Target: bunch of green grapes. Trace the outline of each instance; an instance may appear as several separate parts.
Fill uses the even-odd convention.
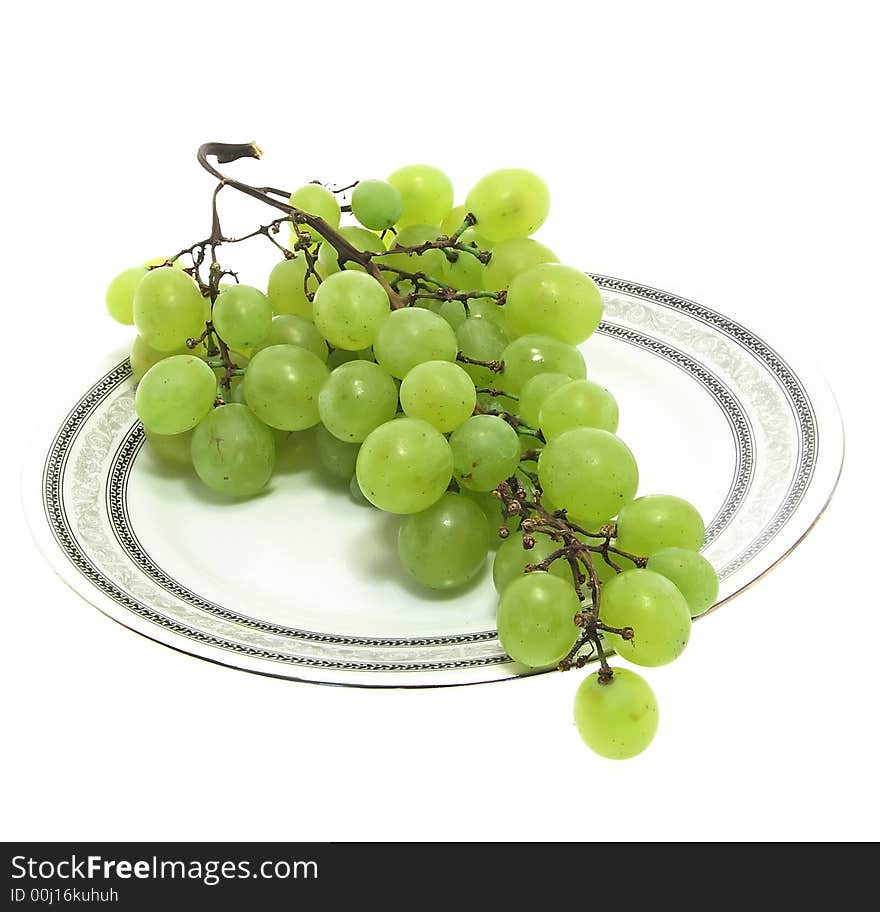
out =
[[[650,743],[657,726],[657,704],[649,685],[632,670],[607,666],[606,651],[636,666],[659,666],[677,659],[688,642],[691,620],[713,605],[719,588],[715,571],[700,553],[706,534],[697,509],[673,495],[638,497],[638,467],[627,444],[617,436],[619,405],[610,391],[588,375],[581,346],[600,325],[603,299],[592,280],[533,237],[550,212],[548,187],[530,170],[506,169],[487,174],[456,207],[452,182],[439,168],[415,164],[354,185],[349,207],[340,206],[337,193],[312,182],[290,193],[289,215],[247,237],[265,236],[279,248],[278,231],[288,222],[290,244],[262,287],[220,281],[219,265],[204,275],[204,262],[217,262],[217,248],[231,242],[219,234],[179,255],[127,269],[110,282],[106,309],[117,322],[137,327],[129,361],[137,384],[135,405],[154,455],[193,472],[207,487],[231,498],[253,497],[271,489],[278,448],[303,433],[325,477],[345,486],[355,500],[400,517],[398,552],[404,570],[427,588],[445,590],[469,585],[492,557],[500,642],[513,661],[532,668],[581,666],[577,658],[596,651],[602,666],[582,683],[575,699],[575,720],[583,741],[604,757],[632,757]],[[342,224],[349,211],[357,224]]]

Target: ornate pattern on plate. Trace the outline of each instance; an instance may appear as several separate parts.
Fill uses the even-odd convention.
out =
[[[353,671],[422,672],[504,664],[508,662],[493,631],[413,639],[343,637],[275,625],[243,616],[199,597],[160,569],[139,543],[129,521],[125,500],[127,478],[143,437],[134,416],[129,364],[124,361],[94,385],[68,415],[47,455],[43,479],[44,508],[54,536],[66,557],[90,583],[126,610],[175,635],[239,655],[314,668]],[[776,535],[796,509],[810,483],[818,451],[815,417],[804,386],[783,360],[754,334],[715,312],[663,292],[600,276],[593,276],[606,293],[604,333],[650,351],[687,372],[710,392],[730,425],[736,456],[734,477],[723,506],[710,524],[708,554],[724,578],[743,568]]]

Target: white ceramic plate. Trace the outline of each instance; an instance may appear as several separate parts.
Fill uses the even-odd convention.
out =
[[[495,596],[488,568],[468,590],[445,596],[427,594],[400,568],[395,549],[397,519],[353,502],[345,488],[333,489],[302,463],[300,452],[288,452],[266,495],[241,503],[216,498],[193,477],[165,469],[143,445],[143,433],[133,409],[134,388],[127,359],[120,361],[83,393],[29,461],[24,478],[25,506],[44,554],[63,579],[90,603],[134,631],[195,656],[252,672],[325,683],[373,686],[433,686],[500,680],[528,673],[505,657],[494,631]],[[842,464],[843,436],[838,409],[824,381],[812,369],[790,363],[752,331],[703,306],[651,288],[596,275],[605,299],[605,322],[584,347],[590,376],[612,389],[621,405],[620,435],[636,453],[642,474],[641,493],[676,493],[694,502],[708,520],[707,555],[721,577],[720,605],[755,581],[794,548],[818,519],[833,492]]]

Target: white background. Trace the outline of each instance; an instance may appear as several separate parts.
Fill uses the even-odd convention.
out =
[[[180,4],[16,4],[6,12],[3,54],[0,340],[5,377],[2,431],[3,526],[2,839],[830,839],[879,837],[878,764],[877,452],[878,180],[876,6],[868,2],[583,3]],[[552,187],[555,207],[541,236],[573,265],[670,289],[773,332],[818,361],[838,394],[847,429],[848,457],[837,496],[813,535],[766,580],[697,626],[685,657],[650,676],[664,713],[660,733],[650,751],[629,764],[603,762],[581,746],[569,717],[575,677],[554,675],[509,684],[420,692],[376,692],[292,684],[231,671],[164,649],[113,624],[63,586],[34,549],[18,503],[22,452],[47,402],[73,397],[104,356],[129,336],[103,314],[103,288],[117,270],[205,235],[209,181],[194,163],[194,149],[207,139],[260,142],[266,155],[236,172],[282,184],[385,174],[406,161],[430,160],[451,173],[462,193],[480,173],[508,164],[534,167]]]

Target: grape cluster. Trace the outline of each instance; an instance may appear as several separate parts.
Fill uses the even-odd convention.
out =
[[[583,740],[603,757],[634,757],[652,740],[659,715],[650,686],[632,670],[608,666],[609,649],[636,666],[659,666],[678,658],[688,642],[692,618],[712,607],[719,587],[714,569],[699,553],[706,531],[695,507],[672,495],[638,497],[637,461],[617,432],[619,406],[611,393],[588,375],[580,345],[598,328],[603,302],[595,283],[531,237],[549,215],[549,193],[543,181],[529,170],[505,169],[486,175],[456,207],[451,181],[441,170],[425,165],[407,165],[384,179],[354,184],[350,205],[340,206],[341,193],[312,182],[289,194],[255,188],[221,176],[199,151],[203,166],[222,181],[281,210],[284,215],[241,239],[224,237],[214,201],[211,237],[174,255],[123,271],[107,288],[107,309],[115,320],[138,328],[129,359],[137,384],[136,410],[156,455],[191,468],[207,487],[235,499],[264,491],[272,476],[277,451],[293,435],[304,437],[327,472],[349,484],[354,498],[401,517],[398,546],[401,563],[416,580],[433,590],[463,587],[479,573],[493,549],[499,639],[512,660],[530,667],[582,667],[595,656],[601,666],[582,683],[575,698],[575,721]],[[242,284],[218,263],[218,247],[262,235],[283,255],[262,289]],[[220,162],[257,154],[255,147],[211,146]],[[283,225],[290,229],[289,246],[277,239]],[[358,224],[341,225],[350,212]]]

